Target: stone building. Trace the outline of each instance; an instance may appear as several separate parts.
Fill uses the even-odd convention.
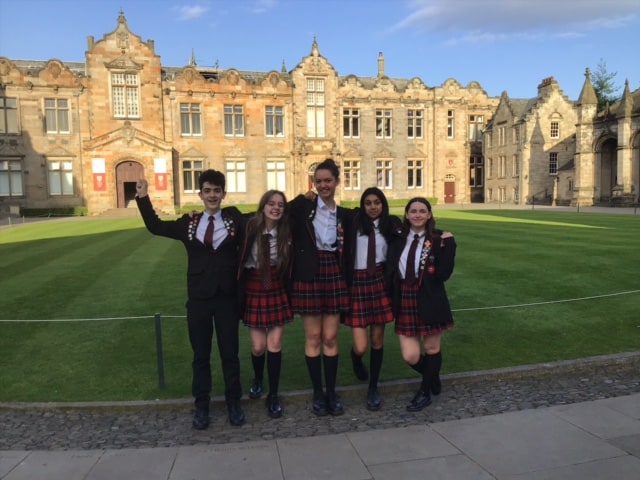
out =
[[[578,100],[574,102],[565,97],[554,78],[545,78],[538,87],[538,95],[530,99],[510,99],[504,91],[498,106],[485,131],[483,149],[486,165],[486,182],[485,203],[570,205],[574,206],[607,205],[630,205],[637,203],[640,183],[640,91],[630,92],[627,81],[621,100],[603,111],[597,112],[597,98],[587,69],[585,82]]]
[[[342,200],[358,200],[365,187],[377,185],[393,199],[422,195],[440,202],[461,204],[484,201],[484,162],[482,152],[482,132],[500,99],[488,97],[476,81],[464,86],[449,78],[441,86],[429,87],[419,78],[397,79],[385,75],[383,53],[379,53],[377,77],[341,76],[321,54],[315,38],[310,51],[290,72],[283,67],[265,73],[200,67],[194,59],[185,67],[164,66],[152,40],[144,41],[130,30],[121,12],[114,30],[98,41],[89,36],[84,62],[34,61],[0,58],[0,213],[25,208],[86,207],[90,216],[133,205],[136,180],[143,175],[150,180],[150,193],[157,209],[173,214],[176,205],[199,204],[197,178],[202,169],[215,168],[227,174],[228,204],[254,204],[269,187],[284,190],[289,198],[308,189],[315,164],[331,156],[341,167],[342,182],[338,195]]]

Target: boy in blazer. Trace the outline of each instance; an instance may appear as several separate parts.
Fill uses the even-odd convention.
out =
[[[199,176],[199,197],[203,201],[204,211],[192,216],[186,214],[175,220],[161,220],[155,212],[148,195],[148,182],[144,179],[137,180],[136,189],[136,202],[147,229],[153,234],[181,241],[185,247],[188,259],[187,274],[188,299],[186,305],[189,337],[193,353],[192,372],[192,394],[196,405],[192,424],[195,429],[206,429],[209,424],[209,409],[212,386],[210,359],[213,333],[215,329],[225,387],[225,395],[230,423],[235,426],[243,425],[245,418],[240,402],[242,391],[240,383],[239,344],[239,315],[236,274],[238,267],[240,237],[245,230],[243,216],[236,207],[221,208],[222,201],[226,195],[224,174],[214,170],[206,170]]]

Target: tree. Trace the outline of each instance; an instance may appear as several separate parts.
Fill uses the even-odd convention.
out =
[[[611,72],[607,71],[606,62],[601,58],[596,70],[592,74],[592,82],[598,101],[598,110],[602,110],[608,105],[610,105],[619,99],[617,94],[619,87],[615,85],[613,80],[617,74],[617,72]]]

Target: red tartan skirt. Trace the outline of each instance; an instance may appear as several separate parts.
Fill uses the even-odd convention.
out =
[[[293,284],[291,298],[291,306],[293,311],[298,314],[338,314],[348,309],[348,299],[346,283],[340,271],[335,252],[323,251],[318,251],[318,269],[313,280],[309,282],[295,280]]]
[[[453,323],[446,323],[431,325],[424,324],[420,319],[418,315],[417,300],[417,295],[419,286],[417,283],[411,286],[407,285],[406,281],[401,281],[400,304],[399,312],[396,318],[395,327],[395,333],[399,335],[420,337],[432,335],[445,331],[453,327]]]
[[[276,326],[281,326],[293,320],[293,316],[291,310],[289,302],[282,279],[276,277],[275,268],[276,267],[272,266],[272,279],[271,284],[267,290],[262,283],[262,277],[258,269],[250,269],[246,270],[246,278],[244,287],[246,292],[246,300],[243,315],[243,322],[246,326],[254,328],[268,328]]]
[[[352,284],[349,289],[349,293],[351,302],[350,310],[344,315],[344,324],[351,327],[365,328],[371,325],[383,325],[393,321],[393,315],[391,306],[391,302],[384,287],[383,277],[384,265],[377,265],[375,276],[369,276],[366,270],[355,270]]]

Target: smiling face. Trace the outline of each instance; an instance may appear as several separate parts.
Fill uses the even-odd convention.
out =
[[[372,221],[380,217],[382,213],[383,209],[383,203],[377,195],[374,194],[370,194],[365,197],[363,202],[365,213]]]
[[[319,169],[315,171],[314,180],[315,187],[319,197],[326,203],[332,203],[339,180],[334,176],[330,170],[324,169]]]
[[[225,197],[226,193],[221,186],[215,185],[209,182],[204,182],[198,195],[204,204],[205,211],[211,215],[215,214],[220,210],[222,201]]]
[[[428,208],[423,202],[415,201],[410,204],[406,210],[405,217],[411,226],[412,230],[417,232],[421,232],[425,230],[427,222],[431,217],[431,213]]]
[[[279,193],[274,193],[267,201],[262,211],[268,223],[270,222],[274,225],[282,218],[285,208],[285,200],[283,196]]]

